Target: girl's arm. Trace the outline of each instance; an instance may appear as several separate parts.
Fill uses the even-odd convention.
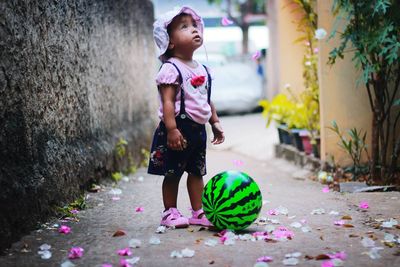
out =
[[[210,117],[209,122],[211,125],[214,136],[212,141],[210,141],[214,144],[219,144],[224,142],[224,138],[225,139],[223,130],[218,118],[215,107],[212,101],[210,101],[211,110],[212,114],[211,119]]]
[[[167,133],[167,146],[174,150],[183,150],[186,142],[180,132],[177,128],[175,117],[175,101],[177,86],[169,84],[164,84],[159,87],[163,107],[163,111],[164,121],[166,127]]]

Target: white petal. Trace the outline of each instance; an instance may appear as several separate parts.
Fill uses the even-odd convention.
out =
[[[290,224],[291,227],[296,228],[301,228],[302,226],[302,224],[298,222],[294,222]]]
[[[254,264],[253,267],[269,267],[268,263],[264,262],[258,262]]]
[[[129,259],[126,259],[126,263],[127,262],[130,264],[134,265],[139,262],[140,258],[141,257],[133,257]]]
[[[181,252],[182,256],[187,258],[189,257],[193,257],[195,255],[195,251],[193,250],[191,250],[187,248],[183,249]]]
[[[133,239],[129,240],[129,247],[132,248],[139,248],[141,245],[141,241],[138,239]]]
[[[311,232],[312,228],[311,230],[311,227],[307,226],[305,226],[301,228],[302,232],[306,233],[307,232]]]
[[[366,237],[364,237],[361,242],[364,247],[374,247],[375,245],[375,241],[370,238]]]
[[[150,238],[149,243],[153,245],[157,245],[161,243],[160,239],[156,237],[154,237],[154,236]]]
[[[72,267],[77,266],[70,261],[68,260],[64,262],[59,266],[62,267]]]
[[[384,241],[387,242],[396,242],[395,236],[393,234],[385,233],[384,236]]]
[[[300,262],[299,261],[297,258],[288,258],[284,260],[283,259],[283,264],[286,265],[292,265],[290,266],[296,265]]]
[[[52,246],[46,243],[44,244],[43,244],[38,248],[41,250],[49,250],[51,247]]]
[[[265,231],[269,233],[270,233],[275,230],[276,227],[272,225],[266,225],[264,228]]]
[[[330,211],[329,215],[335,215],[333,216],[339,215],[339,212],[333,210],[331,211]]]
[[[160,226],[156,229],[156,233],[165,233],[166,229],[166,227],[164,226]]]
[[[109,194],[118,195],[122,194],[122,190],[117,188],[114,188],[112,189],[108,192]]]
[[[174,250],[176,251],[172,251],[170,255],[171,258],[182,258],[182,254],[178,251]]]
[[[203,243],[207,246],[213,247],[216,246],[218,243],[218,241],[214,239],[208,239]]]
[[[280,206],[275,210],[277,211],[281,214],[283,215],[287,215],[288,213],[288,209],[286,207]]]
[[[52,253],[48,250],[41,250],[43,251],[38,251],[38,254],[42,256],[41,257],[42,259],[46,259],[46,260],[51,258],[52,257]]]
[[[140,182],[143,182],[144,181],[144,177],[142,176],[141,176],[136,179]]]

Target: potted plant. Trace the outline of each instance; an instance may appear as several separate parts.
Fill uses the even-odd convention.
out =
[[[295,106],[294,102],[289,100],[285,94],[277,94],[271,101],[265,100],[261,100],[259,103],[263,110],[263,116],[268,120],[266,125],[268,128],[270,124],[273,120],[276,124],[277,130],[278,130],[279,140],[281,144],[292,144],[292,140],[288,126],[289,117],[292,116],[292,112]]]

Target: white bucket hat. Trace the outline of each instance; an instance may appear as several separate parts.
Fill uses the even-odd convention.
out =
[[[193,19],[197,22],[200,32],[203,33],[204,27],[204,23],[202,18],[191,8],[187,6],[181,7],[176,7],[172,10],[167,12],[154,22],[153,27],[153,34],[154,40],[159,50],[158,54],[158,58],[163,61],[165,58],[163,57],[168,48],[169,42],[170,41],[169,36],[167,30],[168,25],[170,24],[175,17],[183,13],[186,14],[191,15]]]

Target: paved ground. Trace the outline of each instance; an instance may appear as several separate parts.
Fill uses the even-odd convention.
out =
[[[345,194],[334,192],[322,193],[322,185],[307,179],[307,173],[287,162],[272,158],[272,145],[277,138],[273,129],[265,129],[260,114],[222,118],[227,138],[226,143],[219,148],[210,148],[208,155],[208,173],[206,181],[214,174],[224,170],[237,169],[246,172],[256,180],[261,190],[265,203],[259,217],[278,220],[277,225],[270,221],[265,224],[253,224],[245,231],[239,234],[251,234],[257,231],[264,231],[270,227],[285,226],[295,234],[291,240],[264,241],[236,240],[235,245],[223,245],[216,235],[217,232],[194,227],[188,229],[168,230],[162,234],[155,233],[159,222],[162,204],[161,195],[162,177],[148,176],[143,168],[127,181],[120,182],[117,186],[123,192],[119,195],[110,194],[111,187],[107,185],[101,193],[88,193],[88,203],[90,207],[78,214],[79,222],[65,222],[73,231],[67,235],[60,234],[52,224],[60,224],[60,220],[49,222],[48,226],[25,237],[19,242],[15,243],[6,256],[0,258],[0,266],[58,266],[67,260],[68,250],[73,246],[79,246],[85,250],[82,258],[70,261],[77,266],[101,266],[105,262],[118,267],[120,258],[141,257],[137,266],[253,266],[260,256],[270,256],[274,260],[268,266],[284,266],[283,261],[288,253],[301,252],[297,266],[321,266],[322,260],[307,259],[322,254],[344,251],[347,256],[343,266],[400,266],[400,246],[396,243],[392,248],[382,243],[385,232],[400,236],[400,229],[395,227],[383,229],[379,224],[392,218],[400,221],[400,192]],[[361,239],[369,237],[375,240],[374,247],[383,247],[379,252],[381,259],[372,259],[365,253],[372,249],[362,246]],[[181,182],[179,205],[184,214],[189,215],[189,201],[184,178]],[[140,239],[142,243],[139,248],[132,248],[133,256],[118,256],[116,250],[128,247],[129,239]],[[186,249],[194,250],[195,254],[192,258],[170,258],[171,251]],[[52,258],[45,260],[37,254],[40,245],[46,243],[51,245]],[[269,215],[267,212],[280,206],[288,209],[288,215]],[[352,217],[345,223],[355,227],[336,226],[332,223],[340,219],[345,215]],[[300,229],[290,225],[295,222],[301,223],[303,227],[307,225],[312,232],[304,232]],[[368,201],[370,207],[364,212],[358,206],[361,201]],[[154,236],[162,242],[158,245],[149,244],[149,239]],[[322,207],[326,214],[312,215],[312,211]],[[112,237],[117,230],[122,230],[127,234],[119,237]],[[217,246],[206,246],[210,239],[217,241]],[[136,212],[136,207],[143,207],[143,212]],[[339,215],[330,215],[330,211],[337,211]],[[238,160],[242,162],[242,166],[235,164]],[[121,197],[113,201],[113,196]]]

